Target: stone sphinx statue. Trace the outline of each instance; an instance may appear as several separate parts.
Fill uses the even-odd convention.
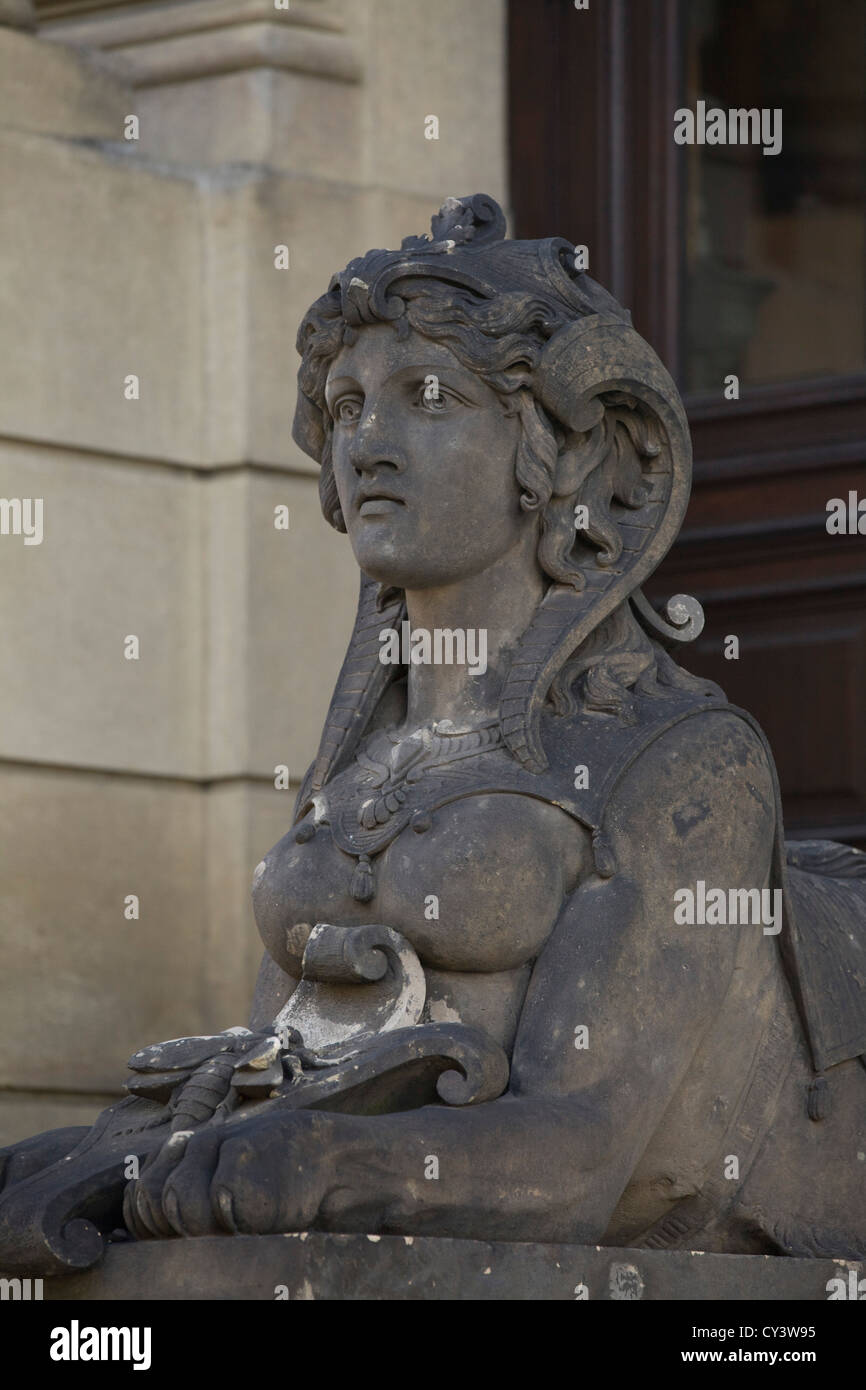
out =
[[[145,1047],[131,1059],[125,1097],[87,1129],[51,1131],[2,1153],[0,1269],[54,1274],[94,1265],[108,1241],[319,1230],[791,1255],[866,1257],[866,855],[825,841],[785,845],[776,772],[763,732],[715,686],[686,673],[672,653],[701,630],[700,605],[679,595],[661,616],[641,591],[680,530],[691,485],[689,428],[674,384],[625,311],[582,271],[566,240],[508,241],[499,206],[482,194],[445,203],[426,236],[352,260],[301,323],[296,442],[319,463],[323,516],[350,541],[362,577],[355,629],[289,831],[254,871],[254,912],[266,948],[248,1027]]]

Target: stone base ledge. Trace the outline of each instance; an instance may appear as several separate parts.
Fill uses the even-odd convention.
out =
[[[553,1244],[516,1243],[421,1237],[342,1235],[313,1232],[293,1235],[214,1237],[111,1245],[102,1264],[89,1273],[46,1279],[44,1297],[53,1300],[217,1301],[306,1300],[588,1300],[828,1301],[828,1281],[840,1278],[848,1288],[850,1270],[862,1279],[865,1266],[841,1260],[667,1252]]]

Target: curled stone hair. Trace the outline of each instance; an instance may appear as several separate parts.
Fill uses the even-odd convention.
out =
[[[417,281],[394,287],[405,303],[405,314],[392,322],[398,333],[411,329],[450,348],[459,361],[493,389],[522,424],[515,466],[516,477],[522,489],[521,504],[526,510],[544,509],[553,492],[559,446],[554,426],[531,392],[532,371],[539,361],[544,341],[537,324],[544,307],[518,294],[503,294],[495,306],[475,301],[467,294],[457,296],[439,281]],[[322,425],[320,495],[324,516],[338,531],[345,531],[331,465],[331,423],[323,391],[330,366],[342,346],[352,344],[358,331],[347,323],[333,292],[316,302],[305,319],[297,342],[303,358],[298,383],[306,398],[320,410]]]
[[[319,489],[323,513],[333,527],[345,532],[331,461],[332,422],[325,403],[325,384],[331,363],[367,324],[390,322],[402,337],[412,330],[451,349],[457,359],[496,392],[522,426],[514,465],[523,509],[541,513],[537,562],[552,583],[517,651],[503,691],[500,715],[505,742],[524,767],[539,772],[547,764],[537,725],[543,705],[567,714],[579,699],[584,709],[629,719],[632,688],[653,696],[685,687],[711,694],[717,689],[682,672],[656,640],[697,636],[699,605],[680,627],[659,620],[639,589],[664,555],[680,526],[688,497],[691,459],[688,428],[676,388],[651,347],[632,329],[629,314],[585,273],[575,270],[572,246],[561,238],[524,242],[506,240],[504,216],[492,198],[476,195],[448,201],[433,221],[431,238],[409,237],[398,251],[375,250],[351,262],[311,307],[300,326],[297,343],[301,359],[294,438],[321,466]],[[361,651],[366,595],[362,599],[345,670],[351,669],[355,703],[339,683],[316,769],[319,783],[345,761],[378,697],[373,688],[383,679],[371,664],[365,685]],[[376,589],[372,618],[387,604],[397,613],[402,596]],[[575,527],[576,508],[584,506],[586,525]]]

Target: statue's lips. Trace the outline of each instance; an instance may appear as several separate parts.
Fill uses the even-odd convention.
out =
[[[359,515],[363,517],[389,514],[404,507],[405,503],[397,499],[382,496],[369,498],[362,503],[359,509]]]

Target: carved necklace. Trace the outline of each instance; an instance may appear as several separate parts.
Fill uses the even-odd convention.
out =
[[[504,745],[498,718],[494,717],[471,729],[454,728],[448,719],[401,737],[394,725],[376,732],[364,743],[356,756],[356,767],[364,772],[360,784],[355,776],[343,794],[334,786],[328,796],[332,832],[343,830],[334,838],[357,859],[350,890],[355,901],[368,902],[376,893],[371,857],[386,847],[407,822],[420,834],[431,827],[430,815],[416,805],[424,790],[417,785],[432,775],[442,774],[462,761],[502,749]]]

